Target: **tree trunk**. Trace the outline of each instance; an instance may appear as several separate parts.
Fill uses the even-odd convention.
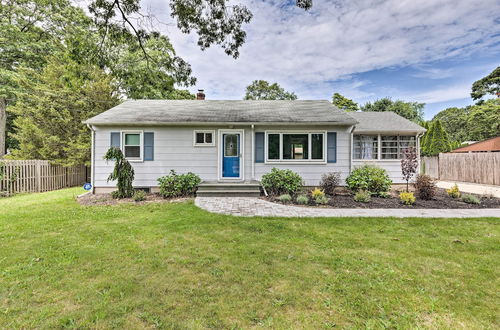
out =
[[[6,153],[6,125],[7,115],[6,111],[7,103],[5,99],[4,98],[0,98],[0,158],[2,158]]]

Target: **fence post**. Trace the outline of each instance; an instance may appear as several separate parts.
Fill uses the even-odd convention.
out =
[[[36,162],[36,168],[37,186],[37,192],[41,192],[41,163],[38,159]]]

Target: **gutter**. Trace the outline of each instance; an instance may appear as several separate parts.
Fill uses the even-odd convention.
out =
[[[92,187],[91,192],[93,195],[95,192],[94,182],[95,174],[95,131],[92,125],[88,124],[87,123],[87,127],[91,130],[91,183]]]
[[[253,125],[257,125],[266,126],[264,125],[299,126],[311,125],[320,126],[330,125],[345,126],[349,126],[354,125],[358,123],[357,121],[337,122],[333,121],[311,122],[206,122],[160,122],[156,121],[134,122],[99,122],[85,121],[84,123],[88,125],[105,126],[121,126],[125,127],[148,126],[203,126],[226,125],[232,125],[234,126],[239,125],[244,126]]]

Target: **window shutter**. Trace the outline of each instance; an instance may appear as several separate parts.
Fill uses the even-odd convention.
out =
[[[154,132],[145,132],[144,135],[144,161],[150,161],[154,160]]]
[[[265,136],[264,132],[256,132],[255,135],[255,163],[264,163],[265,152],[264,147],[264,140]]]
[[[121,136],[120,132],[111,132],[110,135],[110,147],[113,147],[120,148],[120,144]]]
[[[330,163],[336,163],[337,153],[336,155],[337,147],[337,133],[335,132],[328,132],[327,135],[327,162]]]

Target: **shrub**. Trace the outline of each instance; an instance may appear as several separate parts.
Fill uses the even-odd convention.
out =
[[[192,195],[195,193],[198,186],[201,182],[201,180],[199,176],[191,172],[184,174],[178,174],[172,169],[169,174],[169,175],[158,178],[160,193],[160,195],[164,197],[175,197]]]
[[[378,192],[378,197],[385,198],[389,198],[391,196],[389,192],[380,192],[379,194]]]
[[[369,191],[372,195],[378,195],[383,192],[388,192],[392,183],[385,169],[370,165],[364,165],[355,169],[354,169],[346,179],[346,183],[348,188],[353,192],[357,192],[361,190]]]
[[[309,200],[309,197],[306,195],[299,195],[298,197],[297,195],[296,202],[299,204],[304,205],[308,204]]]
[[[133,200],[136,202],[138,202],[146,200],[146,192],[142,190],[136,190],[133,196]]]
[[[460,192],[457,184],[456,184],[451,188],[446,190],[447,193],[450,197],[455,198],[459,198],[461,194]]]
[[[325,195],[320,195],[315,198],[315,202],[318,204],[323,205],[327,204],[329,200]]]
[[[481,203],[479,199],[476,196],[468,194],[463,194],[461,198],[462,201],[469,204],[479,204]]]
[[[361,202],[366,203],[371,201],[371,197],[370,192],[369,192],[365,190],[360,190],[356,192],[354,196],[354,200],[357,202]]]
[[[412,205],[415,203],[416,199],[413,193],[411,192],[401,192],[399,196],[401,201],[406,205]]]
[[[288,194],[293,195],[302,188],[302,178],[296,173],[288,169],[282,170],[274,168],[270,172],[263,175],[261,182],[262,185],[270,195],[275,195]]]
[[[319,197],[321,197],[325,196],[325,193],[321,190],[317,188],[315,188],[315,189],[311,191],[311,196],[315,199]]]
[[[416,193],[419,198],[423,200],[430,200],[435,196],[436,192],[436,186],[434,180],[428,175],[424,174],[420,174],[416,177],[414,185]]]
[[[415,148],[411,147],[409,147],[403,151],[403,155],[404,155],[403,159],[401,159],[401,168],[403,176],[403,178],[406,182],[406,192],[409,192],[409,182],[411,179],[415,174],[417,170],[418,163],[417,154]]]
[[[335,193],[335,189],[339,186],[340,182],[340,173],[338,172],[330,172],[332,173],[327,173],[323,174],[321,178],[320,185],[321,189],[327,194],[330,195],[334,195]]]
[[[110,194],[113,199],[117,199],[124,198],[120,196],[123,196],[118,192],[120,191],[112,191],[111,194]]]
[[[279,200],[283,203],[289,203],[293,200],[292,199],[291,195],[287,194],[283,194],[279,196],[278,199]]]
[[[134,170],[130,163],[126,160],[121,150],[115,147],[110,147],[104,156],[105,161],[111,160],[115,161],[115,165],[113,170],[106,181],[112,181],[117,180],[117,186],[118,190],[113,192],[112,195],[113,198],[124,198],[133,197],[134,191],[132,184],[134,179]]]

